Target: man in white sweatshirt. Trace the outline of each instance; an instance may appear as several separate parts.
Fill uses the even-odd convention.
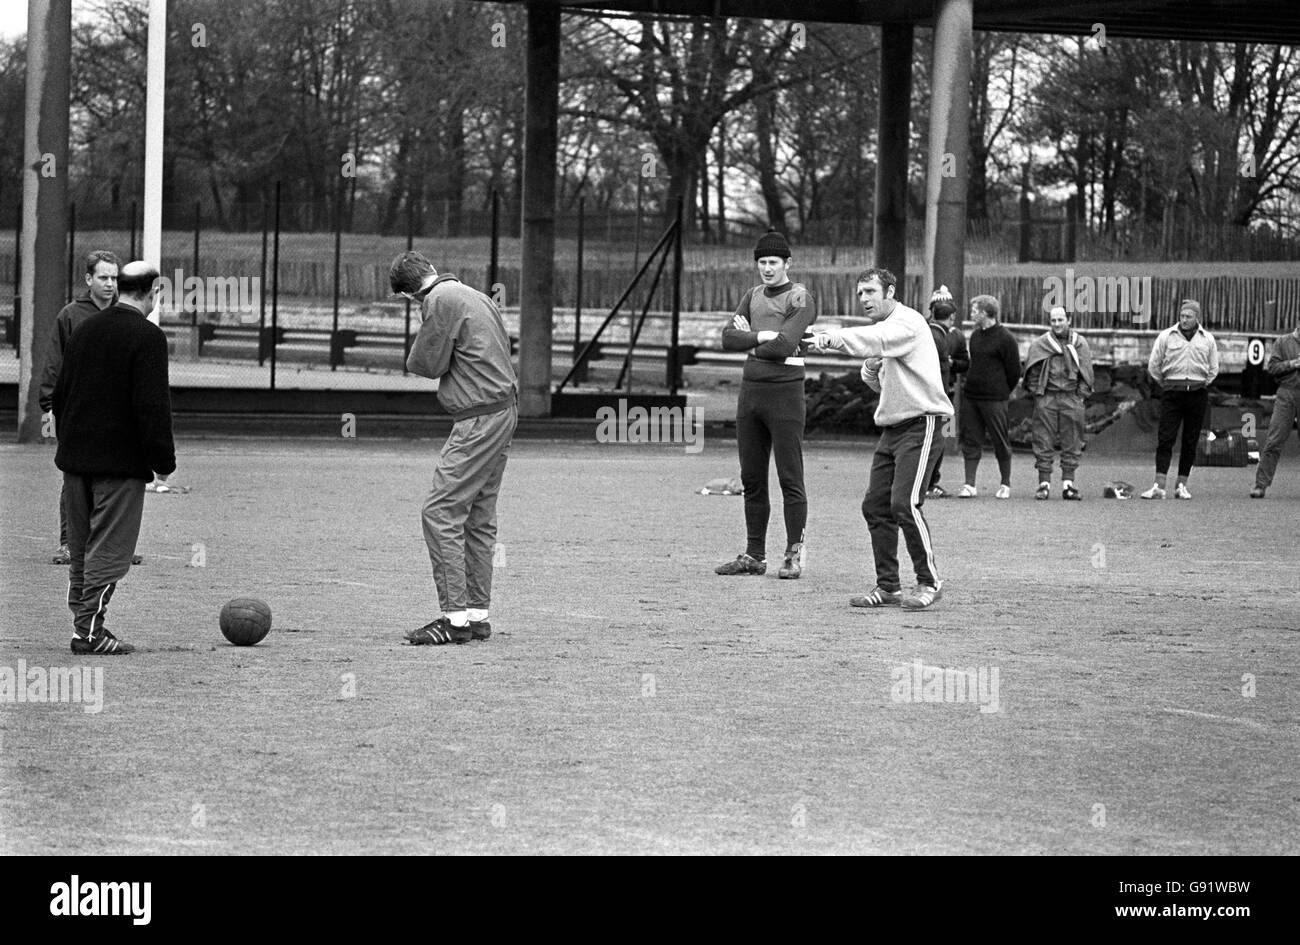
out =
[[[922,511],[927,487],[943,449],[942,421],[953,416],[953,407],[945,391],[936,347],[925,316],[895,299],[897,279],[889,270],[874,268],[862,273],[856,290],[869,325],[813,333],[813,343],[819,350],[836,349],[864,359],[861,375],[865,383],[881,395],[873,418],[881,431],[862,508],[871,539],[875,562],[876,587],[868,594],[850,599],[853,607],[901,606],[908,609],[925,609],[943,596],[929,528]],[[912,559],[918,586],[905,596],[899,580],[898,535],[901,530]]]

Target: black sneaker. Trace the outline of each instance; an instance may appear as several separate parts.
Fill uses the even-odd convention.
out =
[[[872,591],[865,595],[854,596],[850,600],[850,607],[873,608],[899,606],[904,598],[901,591],[890,591],[877,586]]]
[[[469,626],[455,628],[445,616],[419,628],[407,632],[404,637],[413,645],[439,645],[468,643],[472,638],[472,632]]]
[[[67,545],[65,544],[60,546],[51,558],[51,564],[63,566],[70,566],[70,553]]]
[[[74,635],[71,642],[71,652],[80,655],[126,655],[134,652],[135,648],[131,645],[114,637],[112,633],[105,630],[99,634],[89,638]]]
[[[801,542],[787,549],[784,554],[783,563],[777,574],[780,579],[797,579],[801,576],[803,555],[803,543]]]
[[[1081,492],[1073,485],[1063,487],[1062,498],[1067,501],[1081,501],[1082,497]]]
[[[491,635],[491,625],[489,620],[477,621],[470,620],[468,625],[470,629],[473,640],[487,640]]]
[[[766,571],[766,562],[757,559],[747,554],[741,554],[735,559],[717,567],[715,573],[721,575],[763,575]]]

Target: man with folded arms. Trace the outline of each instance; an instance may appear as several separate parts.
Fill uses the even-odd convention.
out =
[[[1216,339],[1200,324],[1201,308],[1198,302],[1188,299],[1180,302],[1178,322],[1157,335],[1148,364],[1149,375],[1161,388],[1161,409],[1157,435],[1156,474],[1153,486],[1141,494],[1142,499],[1164,499],[1174,443],[1181,425],[1182,433],[1177,482],[1174,494],[1176,499],[1189,500],[1193,498],[1186,485],[1195,460],[1198,442],[1208,404],[1208,388],[1220,372]]]

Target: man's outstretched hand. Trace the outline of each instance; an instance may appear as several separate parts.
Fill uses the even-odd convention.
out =
[[[801,338],[801,345],[806,346],[806,350],[821,351],[829,350],[828,335],[824,332],[819,332],[808,329]]]

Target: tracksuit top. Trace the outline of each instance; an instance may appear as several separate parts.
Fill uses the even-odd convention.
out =
[[[724,350],[751,352],[743,371],[743,381],[763,383],[802,381],[804,377],[803,359],[797,356],[801,337],[816,318],[812,297],[801,283],[788,282],[778,287],[755,286],[743,296],[736,312],[749,320],[750,331],[735,329],[730,318],[721,333]],[[778,331],[778,337],[760,344],[757,339],[758,331]]]
[[[67,343],[73,331],[87,319],[101,310],[91,299],[88,293],[63,307],[57,314],[50,348],[47,354],[43,375],[40,386],[38,399],[41,411],[51,411],[53,390],[59,373]]]
[[[951,417],[955,411],[944,389],[936,344],[927,319],[918,312],[901,304],[896,304],[890,314],[875,324],[849,328],[832,329],[825,333],[828,345],[858,357],[884,359],[878,370],[868,370],[864,364],[863,379],[872,387],[879,390],[880,399],[873,418],[878,427],[888,427],[926,415]]]
[[[489,297],[459,281],[454,275],[444,274],[433,282],[421,300],[422,323],[407,358],[407,369],[413,374],[440,381],[436,397],[455,421],[498,412],[516,403],[518,386],[511,355],[509,336],[497,306]]]
[[[1293,332],[1276,340],[1265,368],[1276,380],[1280,389],[1287,389],[1300,392],[1300,369],[1282,366],[1286,362],[1300,358],[1300,341]]]
[[[1182,333],[1177,323],[1157,335],[1147,366],[1150,374],[1161,385],[1167,382],[1186,383],[1194,387],[1211,385],[1219,372],[1217,343],[1211,334],[1199,325],[1189,341]]]

